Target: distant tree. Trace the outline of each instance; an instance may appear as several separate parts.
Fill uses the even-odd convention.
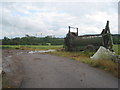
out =
[[[42,38],[38,37],[28,36],[30,35],[23,37],[22,38],[18,37],[12,38],[14,39],[9,39],[8,37],[4,37],[4,39],[2,39],[2,44],[5,45],[46,45],[46,43],[50,43],[52,45],[62,45],[64,41],[64,39],[62,38],[57,38],[48,36],[44,37],[40,37]]]
[[[25,36],[26,37],[30,37],[27,33]]]
[[[5,36],[4,39],[5,40],[11,40],[9,38]]]

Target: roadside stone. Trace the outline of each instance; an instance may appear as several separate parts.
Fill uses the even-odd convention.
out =
[[[110,50],[105,48],[102,46],[100,46],[100,47],[95,54],[91,57],[89,58],[96,60],[102,59],[111,60],[115,57],[115,53],[111,51]]]

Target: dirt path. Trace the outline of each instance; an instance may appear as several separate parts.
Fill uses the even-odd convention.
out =
[[[17,56],[19,57],[17,58],[21,58],[23,65],[24,71],[25,69],[25,76],[21,86],[21,88],[117,88],[118,86],[118,82],[117,78],[114,77],[103,71],[99,70],[95,68],[89,67],[89,66],[78,61],[70,60],[66,58],[62,57],[54,56],[55,55],[41,54],[22,54]]]
[[[20,77],[22,73],[17,73],[19,72],[23,70],[24,70],[24,75],[23,78],[20,88],[117,88],[118,86],[118,79],[107,73],[101,70],[94,68],[91,67],[78,61],[72,60],[67,59],[67,58],[51,55],[46,54],[34,53],[35,54],[25,52],[21,53],[21,51],[16,51],[12,50],[14,51],[4,51],[3,57],[4,56],[10,63],[11,69],[10,69],[12,74],[15,74],[11,76],[16,76],[10,79],[14,80],[10,82],[12,82],[13,85],[13,81],[15,82],[16,86],[19,85],[20,81],[22,78]],[[15,65],[21,61],[22,66],[14,69],[13,67],[17,67],[11,64],[10,59],[12,62],[15,61]],[[9,70],[7,68],[3,68],[7,71]],[[8,75],[10,73],[9,71]],[[9,55],[11,56],[8,56]]]

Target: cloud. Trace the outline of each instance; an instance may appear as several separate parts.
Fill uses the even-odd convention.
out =
[[[16,2],[14,1],[21,2],[73,2],[73,0],[1,0],[1,2]],[[113,0],[115,1],[111,0],[74,0],[74,2],[118,2],[120,0]]]
[[[9,3],[11,2],[6,3],[4,2],[2,6],[2,10],[0,7],[0,11],[2,12],[1,18],[0,18],[2,21],[0,24],[2,28],[1,28],[3,32],[2,33],[2,37],[6,36],[10,37],[23,36],[26,34],[32,35],[36,35],[41,36],[42,33],[42,36],[50,35],[54,35],[58,37],[65,37],[65,36],[68,31],[68,26],[74,26],[79,28],[79,34],[95,34],[95,33],[99,34],[105,26],[107,20],[110,20],[111,29],[112,33],[117,33],[117,11],[115,11],[116,7],[114,7],[114,3],[106,5],[106,3],[103,3],[102,7],[101,5],[102,3],[78,3],[42,3],[44,2],[36,3],[21,3],[23,2],[17,3]],[[98,5],[98,7],[94,9],[93,5]],[[114,20],[113,18],[114,16]]]
[[[86,15],[86,18],[90,21],[95,23],[97,28],[99,25],[99,28],[101,28],[105,26],[107,20],[111,21],[110,22],[110,26],[112,34],[113,33],[118,33],[118,15],[119,14],[115,13],[110,12],[112,13],[102,12],[97,12],[91,15]],[[97,23],[99,24],[96,24]]]
[[[6,35],[11,37],[11,36],[24,35],[27,33],[31,34],[31,35],[36,33],[39,32],[43,33],[44,36],[51,34],[55,34],[59,36],[62,34],[59,32],[59,28],[64,26],[65,26],[65,23],[68,23],[72,21],[75,17],[68,15],[70,14],[63,13],[59,13],[56,11],[54,11],[54,12],[50,10],[50,12],[47,11],[47,7],[45,10],[45,7],[43,12],[30,13],[26,13],[26,15],[22,16],[24,15],[20,16],[22,15],[18,13],[15,15],[13,15],[12,10],[8,9],[9,8],[4,8],[3,12],[2,16],[3,15],[2,21],[3,27],[3,32],[4,30],[3,34],[4,36]],[[24,13],[25,10],[24,9],[22,13]],[[58,33],[55,33],[56,32]]]

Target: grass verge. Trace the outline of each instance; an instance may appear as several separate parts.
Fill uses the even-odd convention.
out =
[[[93,56],[93,53],[89,52],[69,52],[61,51],[57,51],[55,52],[47,52],[50,54],[54,54],[60,56],[67,57],[74,60],[80,61],[93,67],[98,68],[99,68],[108,72],[114,75],[115,76],[120,78],[120,76],[118,74],[118,69],[120,71],[118,68],[118,63],[115,63],[111,60],[93,60],[89,58],[92,54]]]

